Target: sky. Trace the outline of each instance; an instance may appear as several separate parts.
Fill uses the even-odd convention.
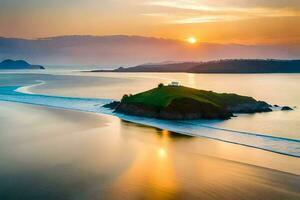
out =
[[[0,0],[0,36],[6,37],[33,38],[39,38],[63,35],[137,35],[173,39],[184,40],[189,37],[196,37],[199,42],[219,43],[258,44],[287,44],[289,45],[300,44],[300,0],[63,0]]]

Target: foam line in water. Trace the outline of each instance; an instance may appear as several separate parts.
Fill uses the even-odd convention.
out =
[[[235,130],[222,128],[211,126],[200,124],[197,125],[205,128],[206,128],[218,130],[230,132],[242,134],[257,136],[266,137],[274,139],[288,140],[291,141],[300,142],[300,140],[288,138],[274,136],[262,134],[263,133],[258,133],[242,131]],[[183,122],[186,124],[190,124],[194,125],[195,124],[185,121]]]
[[[127,121],[159,128],[187,135],[202,137],[223,141],[264,150],[296,157],[300,157],[300,140],[271,136],[258,133],[247,132],[227,129],[211,126],[204,121],[199,120],[191,121],[185,121],[161,120],[157,119],[133,116],[115,113],[108,109],[102,107],[100,106],[112,101],[112,99],[86,98],[69,97],[34,94],[30,93],[21,93],[24,92],[28,92],[28,86],[24,89],[17,86],[7,86],[5,87],[0,87],[0,100],[38,105],[63,109],[67,109],[88,112],[100,113],[104,114],[113,115]],[[37,84],[43,84],[41,81]]]
[[[18,87],[15,91],[22,93],[31,94],[35,94],[31,92],[30,93],[30,89],[37,86],[44,85],[45,83],[45,81],[41,80],[38,80],[34,81],[38,83],[36,84],[35,84],[27,86]]]

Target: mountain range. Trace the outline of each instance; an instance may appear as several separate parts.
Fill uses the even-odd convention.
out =
[[[300,45],[250,45],[228,44],[201,43],[192,45],[182,41],[159,38],[136,36],[117,35],[107,36],[82,36],[64,36],[36,39],[31,39],[9,38],[0,37],[0,60],[10,58],[27,60],[34,63],[39,63],[46,65],[84,66],[85,69],[98,68],[102,69],[106,68],[110,69],[122,66],[125,67],[137,65],[144,63],[154,63],[166,61],[184,62],[191,61],[203,61],[223,59],[247,59],[251,58],[260,59],[272,58],[277,59],[296,59],[300,57]]]
[[[261,59],[228,59],[226,60],[219,60],[203,62],[189,62],[169,63],[145,64],[126,68],[122,67],[112,70],[91,70],[91,72],[176,72],[199,73],[300,73],[300,60],[281,60],[267,59],[269,60]]]

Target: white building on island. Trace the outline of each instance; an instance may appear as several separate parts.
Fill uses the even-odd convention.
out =
[[[171,86],[179,86],[179,82],[173,81],[168,85]]]

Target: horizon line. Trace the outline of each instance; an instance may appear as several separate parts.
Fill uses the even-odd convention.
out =
[[[168,41],[172,42],[185,43],[185,40],[176,39],[168,38],[157,36],[149,36],[129,34],[105,34],[101,35],[85,34],[67,34],[65,35],[57,35],[41,37],[32,38],[20,37],[14,37],[4,36],[0,35],[0,39],[11,39],[22,40],[33,41],[46,40],[62,38],[67,37],[88,37],[92,38],[117,37],[132,37],[148,39],[152,39]],[[199,45],[203,44],[224,45],[231,45],[252,46],[281,46],[296,45],[300,45],[300,41],[299,43],[259,43],[255,44],[241,43],[237,43],[231,42],[227,43],[221,42],[199,42]]]

